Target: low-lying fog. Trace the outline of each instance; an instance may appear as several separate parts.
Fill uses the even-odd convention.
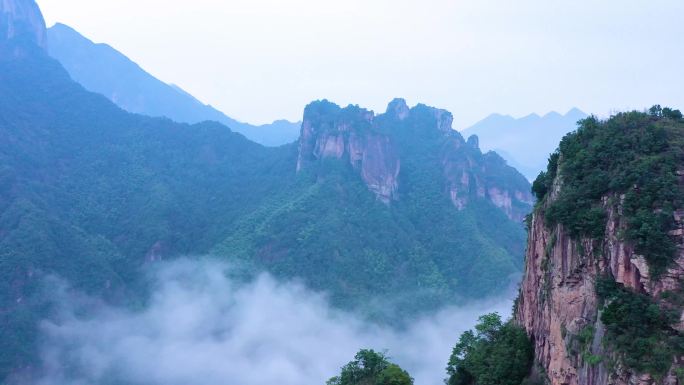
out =
[[[227,266],[218,263],[185,260],[166,264],[154,271],[156,286],[150,306],[140,311],[100,306],[86,320],[79,315],[83,300],[65,290],[58,294],[62,310],[59,318],[43,322],[44,341],[43,357],[47,372],[40,385],[80,385],[120,383],[166,385],[226,385],[323,385],[362,348],[386,350],[391,359],[410,372],[418,385],[442,385],[446,364],[453,346],[462,332],[472,327],[480,314],[497,311],[504,316],[510,314],[511,298],[460,308],[449,308],[416,321],[401,331],[364,322],[351,314],[332,309],[322,295],[310,291],[297,283],[277,282],[266,273],[249,284],[237,284],[226,277]]]

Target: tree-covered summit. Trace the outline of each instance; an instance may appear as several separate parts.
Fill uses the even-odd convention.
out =
[[[558,195],[549,201],[545,216],[550,224],[560,223],[575,237],[585,236],[598,239],[603,237],[608,213],[602,198],[610,198],[609,204],[620,204],[626,223],[625,237],[634,244],[637,253],[645,257],[654,275],[662,274],[672,261],[676,248],[675,242],[669,234],[674,228],[674,210],[682,207],[684,196],[679,180],[684,160],[684,122],[680,111],[656,105],[646,112],[633,111],[617,114],[604,121],[593,116],[581,121],[578,129],[564,138],[557,153],[551,155],[547,171],[540,174],[533,185],[533,190],[539,200],[544,202],[557,185]]]

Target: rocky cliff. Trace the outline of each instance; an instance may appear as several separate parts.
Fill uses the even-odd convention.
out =
[[[403,99],[395,99],[389,104],[386,112],[377,116],[371,111],[355,106],[343,108],[326,101],[321,101],[310,104],[305,111],[299,144],[298,173],[317,162],[327,159],[343,160],[356,170],[368,187],[379,199],[387,204],[402,198],[402,168],[406,159],[413,156],[426,138],[432,142],[426,150],[437,155],[442,177],[442,188],[457,209],[462,210],[473,200],[486,200],[503,210],[509,218],[520,222],[529,210],[533,200],[524,178],[495,153],[481,154],[477,137],[472,137],[466,142],[460,134],[452,129],[453,116],[447,111],[422,105],[410,108]]]
[[[45,23],[41,12],[34,0],[0,0],[0,43],[4,44],[11,41],[15,41],[24,43],[30,42],[45,50],[47,43],[47,35]]]
[[[606,122],[589,119],[580,130],[562,143],[559,156],[551,158],[548,174],[534,182],[541,201],[528,221],[529,231],[525,270],[515,316],[532,337],[538,363],[537,371],[553,385],[648,384],[681,384],[682,340],[682,279],[684,275],[684,251],[682,206],[681,135],[684,130],[681,119],[633,113],[619,115]],[[668,245],[665,263],[655,257],[661,245]],[[619,131],[630,140],[607,139]],[[594,232],[586,225],[592,221],[590,213],[595,213]],[[610,152],[612,144],[622,148],[622,152]],[[604,158],[604,163],[594,163],[594,156]],[[606,183],[592,179],[600,174]],[[657,139],[661,133],[668,139],[662,141]],[[645,143],[653,148],[640,147],[638,143]]]

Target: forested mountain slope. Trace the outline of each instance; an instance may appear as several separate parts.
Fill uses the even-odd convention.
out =
[[[267,149],[217,123],[187,124],[125,112],[104,97],[88,91],[72,80],[60,64],[45,53],[45,25],[33,0],[0,1],[0,201],[0,341],[0,377],[38,369],[38,323],[51,313],[48,277],[60,277],[78,290],[103,300],[133,307],[145,306],[147,290],[139,268],[163,259],[209,254],[245,267],[247,273],[267,271],[286,279],[300,278],[309,287],[329,293],[334,305],[386,320],[390,310],[401,309],[406,317],[448,304],[498,293],[508,285],[507,277],[520,273],[525,238],[521,221],[533,202],[526,179],[493,153],[481,154],[475,136],[466,141],[452,129],[450,113],[422,105],[409,109],[401,99],[391,103],[386,114],[377,115],[355,106],[343,108],[322,100],[306,107],[300,143]]]
[[[294,190],[282,192],[268,205],[239,221],[238,229],[213,251],[220,254],[237,256],[284,277],[300,274],[314,288],[331,292],[333,301],[348,306],[367,306],[372,298],[382,298],[383,308],[367,310],[374,312],[402,309],[408,313],[468,298],[481,298],[506,288],[520,268],[524,236],[521,222],[533,203],[527,181],[495,153],[481,154],[475,137],[467,143],[451,126],[451,113],[423,105],[409,109],[402,99],[391,102],[386,113],[378,115],[357,106],[340,107],[328,101],[315,102],[306,107],[296,167],[298,176]]]

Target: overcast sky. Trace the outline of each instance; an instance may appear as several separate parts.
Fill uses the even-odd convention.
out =
[[[462,128],[494,112],[521,116],[534,112],[542,114],[552,110],[564,112],[575,106],[587,112],[605,114],[618,109],[641,108],[657,103],[684,107],[684,21],[684,0],[349,0],[339,1],[317,0],[38,0],[49,25],[62,21],[96,42],[105,42],[118,49],[160,79],[178,85],[235,118],[257,124],[281,118],[299,120],[306,103],[323,97],[341,104],[353,103],[382,112],[391,98],[404,96],[412,105],[421,102],[453,111],[457,128]]]

